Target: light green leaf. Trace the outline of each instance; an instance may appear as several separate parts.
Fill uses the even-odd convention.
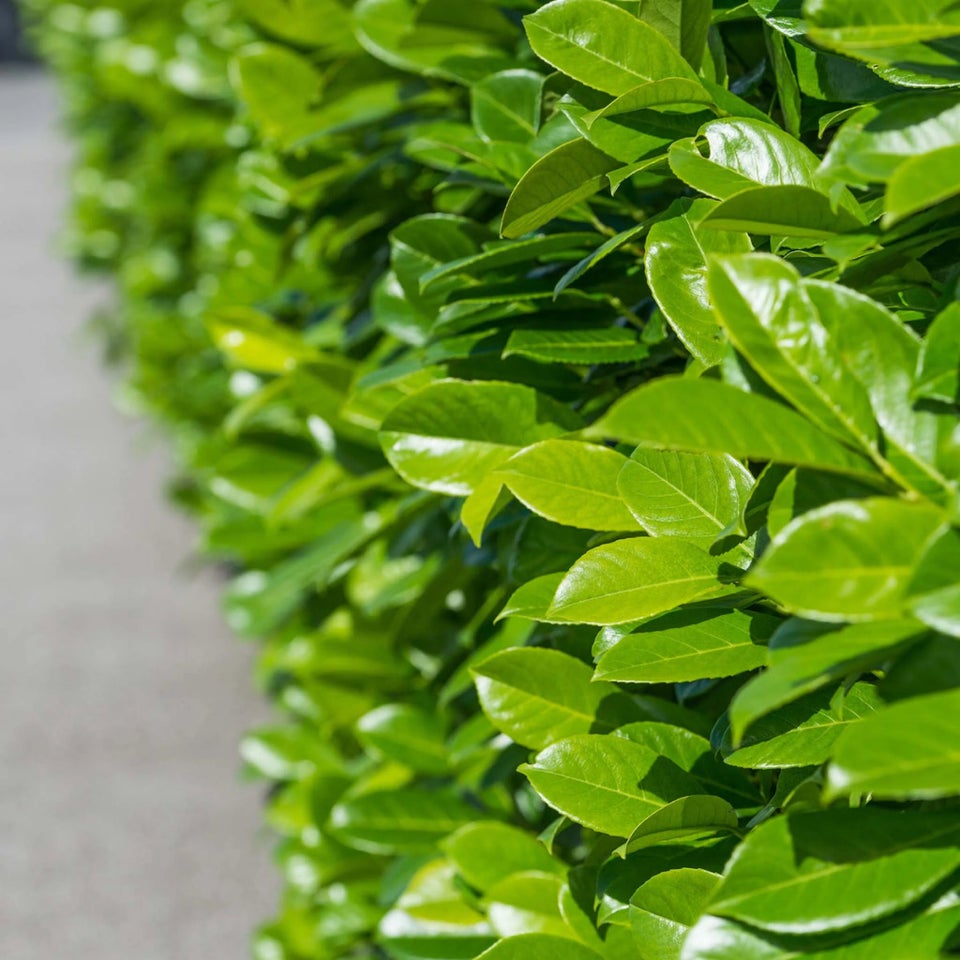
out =
[[[529,70],[513,69],[488,76],[471,86],[471,119],[479,135],[488,142],[511,141],[527,144],[536,134],[540,125],[542,87],[544,78],[539,74]]]
[[[535,262],[542,257],[552,258],[558,254],[567,252],[579,257],[579,251],[590,248],[596,241],[596,235],[588,232],[575,232],[535,236],[517,241],[485,243],[483,251],[457,260],[448,256],[420,278],[421,292],[427,293],[433,285],[453,276],[480,277],[487,273],[509,266]]]
[[[550,618],[562,622],[604,624],[624,623],[657,615],[683,603],[719,597],[735,591],[735,587],[721,578],[721,561],[695,545],[678,539],[635,537],[600,546],[588,551],[567,573],[558,587],[548,614]]]
[[[935,413],[914,408],[902,398],[911,391],[920,348],[917,338],[892,314],[875,301],[854,290],[839,285],[808,279],[803,282],[803,288],[830,333],[845,366],[861,383],[869,396],[874,413],[884,433],[884,471],[902,486],[911,487],[934,498],[940,498],[948,484],[933,465],[936,458],[939,425]]]
[[[619,327],[608,327],[595,329],[522,329],[512,332],[503,353],[504,358],[515,355],[529,358],[543,363],[596,364],[634,362],[649,356],[649,347],[637,339],[636,335],[632,330]]]
[[[547,440],[523,449],[515,454],[498,469],[497,475],[518,499],[532,511],[556,523],[600,531],[627,531],[639,529],[639,525],[618,490],[618,477],[627,458],[608,447],[568,440]]]
[[[532,933],[503,939],[480,955],[476,960],[600,960],[599,955],[588,947],[574,940],[549,934]]]
[[[640,446],[624,462],[617,481],[620,496],[641,526],[652,536],[674,536],[715,539],[738,519],[753,485],[753,477],[739,462],[728,456],[707,455],[655,449]]]
[[[702,127],[696,140],[679,140],[670,148],[669,161],[676,176],[701,193],[722,200],[747,189],[762,186],[789,186],[806,187],[826,194],[832,184],[818,172],[819,161],[816,155],[795,138],[771,123],[748,118],[731,118],[708,122]],[[702,137],[708,146],[708,156],[704,157],[697,146]]]
[[[556,650],[527,647],[504,650],[475,666],[472,671],[482,708],[496,728],[516,742],[533,749],[540,749],[571,735],[612,729],[639,716],[631,701],[611,684],[592,682],[592,669],[575,658]]]
[[[449,791],[440,792],[419,788],[404,788],[367,793],[338,803],[330,813],[329,829],[335,838],[351,848],[377,854],[430,852],[443,837],[468,824],[482,818],[482,812]]]
[[[707,288],[708,262],[715,256],[749,252],[752,248],[749,238],[745,233],[698,229],[697,223],[712,206],[708,201],[696,201],[686,213],[665,219],[651,227],[646,247],[645,266],[651,292],[674,331],[690,352],[707,367],[718,364],[723,355],[725,344],[723,333],[711,308]]]
[[[922,625],[912,620],[900,620],[858,623],[837,628],[818,623],[793,619],[786,622],[772,638],[768,656],[769,669],[753,678],[738,691],[731,704],[730,713],[734,742],[738,741],[744,730],[759,717],[829,683],[870,668],[888,658],[903,644],[920,638],[925,632]]]
[[[868,452],[876,447],[878,431],[866,390],[837,358],[837,349],[813,302],[805,293],[796,269],[777,257],[760,253],[717,260],[710,268],[708,281],[711,300],[731,341],[769,385],[826,432],[843,442]]]
[[[753,806],[757,800],[757,791],[743,772],[728,766],[716,756],[712,746],[706,738],[679,725],[679,718],[665,716],[663,720],[643,721],[627,724],[615,730],[615,736],[623,737],[641,745],[675,764],[681,769],[695,777],[699,785],[698,794],[711,793],[724,799],[736,806]],[[649,704],[657,701],[655,697],[643,698]]]
[[[364,715],[357,723],[357,736],[364,745],[381,755],[418,771],[437,774],[447,772],[448,763],[445,745],[445,728],[440,716],[407,704],[385,704]]]
[[[726,800],[710,795],[691,795],[670,802],[645,818],[634,830],[620,851],[623,856],[660,843],[667,843],[679,840],[690,840],[737,829],[738,821],[736,811]]]
[[[823,176],[838,178],[848,183],[862,185],[890,180],[902,164],[916,157],[944,148],[960,144],[960,93],[953,91],[930,91],[922,94],[908,93],[886,98],[862,108],[845,122],[832,141],[821,166]]]
[[[467,83],[480,80],[491,73],[513,67],[502,46],[513,41],[514,28],[493,6],[485,4],[468,10],[457,0],[441,0],[427,4],[418,4],[410,0],[360,0],[353,9],[357,39],[372,56],[400,70]]]
[[[550,609],[555,595],[566,574],[561,572],[547,574],[528,581],[520,586],[511,596],[500,613],[498,618],[517,617],[545,622],[564,622],[558,619],[551,619]]]
[[[562,740],[548,747],[537,756],[534,762],[519,767],[546,803],[574,821],[611,836],[624,838],[630,835],[637,824],[671,800],[696,793],[699,788],[696,780],[673,763],[658,756],[654,751],[624,738],[592,735],[581,735]]]
[[[953,176],[960,163],[960,143],[907,159],[895,171],[889,181],[885,197],[883,225],[888,228],[909,216],[956,196],[960,191],[960,185]]]
[[[960,794],[960,691],[952,689],[944,692],[912,698],[887,707],[846,731],[836,744],[827,777],[828,792],[833,797],[855,793],[870,793],[878,798],[910,800],[938,798]]]
[[[289,373],[300,364],[321,359],[321,355],[303,340],[298,333],[279,324],[268,315],[252,308],[234,307],[219,309],[207,316],[207,327],[216,345],[235,366],[261,373]]]
[[[696,922],[720,880],[719,876],[704,870],[689,868],[681,868],[657,874],[643,884],[631,898],[631,925],[640,960],[678,960],[687,929]]]
[[[551,856],[545,847],[528,832],[506,824],[491,822],[479,822],[462,827],[444,841],[442,847],[453,862],[458,872],[469,884],[482,892],[513,874],[523,871],[553,872],[562,876],[566,873],[564,864]]]
[[[681,51],[684,57],[695,70],[699,68],[705,51],[707,36],[711,18],[711,0],[640,0],[640,17],[667,38],[675,48]]]
[[[455,496],[467,496],[489,472],[495,469],[521,448],[533,443],[577,428],[577,421],[567,408],[525,386],[507,383],[442,380],[433,383],[399,403],[384,421],[380,433],[381,443],[389,461],[402,477],[416,486]]]
[[[838,738],[852,725],[857,724],[883,706],[874,686],[868,683],[857,683],[846,693],[841,689],[830,702],[810,712],[819,700],[818,695],[810,698],[810,704],[803,700],[773,713],[751,726],[743,738],[739,749],[725,757],[726,764],[753,769],[799,767],[818,765],[829,759]]]
[[[747,579],[747,585],[764,592],[793,613],[826,621],[895,619],[902,613],[907,587],[927,543],[944,521],[940,511],[929,505],[886,498],[870,498],[862,500],[839,501],[799,517],[778,535]]]
[[[783,185],[754,187],[742,190],[719,204],[702,219],[701,228],[803,238],[823,239],[833,234],[853,231],[863,227],[863,218],[844,207],[835,208],[830,198],[815,189],[804,186]]]
[[[649,25],[604,0],[554,0],[524,19],[524,25],[532,48],[540,58],[574,79],[590,87],[617,96],[644,82],[665,77],[696,78],[691,68],[665,37]],[[639,50],[643,51],[643,57],[636,56]]]
[[[598,120],[635,112],[641,110],[668,107],[678,108],[687,107],[691,110],[702,110],[704,106],[714,106],[714,99],[701,83],[692,79],[677,77],[666,77],[641,84],[614,99],[611,103],[600,109],[584,115],[584,120],[589,127]]]
[[[952,303],[939,314],[929,328],[921,351],[913,394],[950,403],[960,403],[960,304]]]
[[[833,811],[774,818],[754,829],[736,851],[708,908],[711,913],[731,917],[772,933],[801,935],[841,930],[890,916],[918,901],[960,866],[960,826],[953,814],[910,813],[888,810],[867,809]]]
[[[618,161],[597,149],[582,137],[562,144],[536,162],[523,176],[512,192],[505,208],[501,224],[501,235],[508,238],[517,238],[553,220],[606,186],[606,174],[620,165]],[[604,0],[594,0],[605,5]]]
[[[750,611],[708,609],[675,612],[649,621],[615,643],[598,661],[595,678],[619,682],[648,683],[671,683],[734,675],[758,668],[766,662],[766,642],[780,621],[774,617]]]
[[[622,441],[667,449],[730,455],[737,458],[791,463],[856,475],[874,476],[874,472],[867,461],[827,436],[794,411],[761,395],[747,393],[718,381],[663,377],[655,382],[639,387],[617,402],[604,417],[587,429],[586,434],[592,437],[613,437]],[[655,417],[648,415],[651,410],[658,411]]]

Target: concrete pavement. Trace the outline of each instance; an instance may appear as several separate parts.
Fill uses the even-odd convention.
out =
[[[229,636],[218,611],[218,579],[183,572],[191,541],[190,527],[162,501],[162,483],[168,471],[161,443],[144,444],[148,428],[125,421],[110,405],[110,387],[93,345],[80,335],[84,320],[101,293],[81,285],[55,254],[54,239],[65,205],[67,149],[54,127],[55,101],[51,82],[35,69],[0,69],[0,624],[0,956],[5,960],[224,960],[246,957],[249,930],[274,910],[277,884],[269,859],[270,841],[260,830],[259,790],[238,782],[237,739],[266,714],[249,683],[249,652]]]

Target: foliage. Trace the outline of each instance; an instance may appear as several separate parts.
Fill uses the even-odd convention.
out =
[[[779,958],[922,960],[949,954],[959,922],[960,536],[957,531],[960,183],[960,13],[950,0],[552,0],[186,0],[119,0],[111,7],[32,0],[38,40],[59,73],[78,150],[71,246],[80,261],[116,275],[119,307],[107,329],[129,372],[125,400],[167,423],[183,468],[174,493],[201,525],[203,551],[235,569],[224,610],[238,633],[263,639],[257,677],[287,719],[243,740],[246,766],[271,784],[267,812],[286,886],[278,916],[256,935],[258,960],[385,956],[402,960],[773,960]]]

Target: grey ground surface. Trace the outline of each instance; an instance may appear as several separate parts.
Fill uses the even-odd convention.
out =
[[[219,617],[216,577],[184,573],[191,531],[161,500],[166,464],[159,443],[144,446],[145,429],[116,414],[95,347],[80,335],[88,311],[102,294],[80,285],[55,255],[54,240],[65,202],[67,152],[54,127],[56,108],[52,85],[38,71],[0,69],[0,624],[0,959],[11,960],[232,960],[246,956],[250,928],[273,910],[276,896],[266,837],[258,835],[260,791],[238,781],[237,738],[265,714],[249,682],[249,652],[229,636]]]

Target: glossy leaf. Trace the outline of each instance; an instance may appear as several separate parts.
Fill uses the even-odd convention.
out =
[[[680,604],[714,598],[733,592],[735,588],[722,573],[720,561],[695,545],[678,539],[635,537],[591,549],[569,570],[558,586],[548,613],[549,617],[561,622],[604,624],[624,623],[663,613]]]
[[[655,752],[629,740],[593,735],[581,735],[558,741],[539,754],[533,762],[520,768],[545,802],[574,821],[614,837],[628,837],[638,823],[673,799],[696,792],[696,781],[673,763],[658,756]]]
[[[472,668],[482,708],[496,728],[518,743],[533,749],[541,749],[558,740],[577,734],[610,729],[637,717],[630,701],[609,684],[592,682],[592,670],[578,660],[560,651],[531,647],[507,649],[494,655]]]
[[[597,678],[621,682],[649,683],[682,682],[714,677],[730,676],[758,668],[766,662],[767,654],[765,643],[780,621],[764,614],[734,610],[698,609],[687,612],[668,614],[649,621],[621,639],[600,658],[595,674]]]
[[[728,454],[740,458],[799,464],[851,474],[871,476],[873,472],[866,461],[824,434],[792,410],[760,395],[746,393],[717,381],[662,378],[656,382],[638,388],[617,402],[606,415],[588,429],[587,434],[597,437],[614,437],[623,441],[660,448],[717,454]],[[657,418],[645,416],[646,410],[658,410]],[[713,417],[713,411],[724,409],[724,418]]]
[[[523,446],[576,428],[576,419],[563,407],[525,386],[503,383],[468,383],[452,379],[432,384],[402,402],[388,415],[381,428],[381,442],[388,458],[398,473],[411,483],[424,488],[453,495],[469,495],[487,471],[495,469]]]
[[[520,237],[550,222],[606,186],[606,174],[619,166],[617,161],[581,138],[561,144],[534,164],[523,176],[510,195],[501,223],[501,235],[508,238]],[[595,1],[606,7],[604,0]]]
[[[748,584],[768,594],[791,612],[825,621],[894,619],[903,611],[906,589],[927,543],[943,522],[943,515],[933,507],[885,498],[873,498],[864,500],[839,501],[799,517],[779,534],[747,579]]]
[[[960,794],[960,766],[957,762],[958,725],[960,721],[960,695],[954,690],[943,693],[910,699],[887,707],[846,731],[837,742],[828,772],[827,785],[831,795],[845,795],[853,792],[873,794],[879,798],[926,799]]]
[[[616,96],[624,93],[641,83],[663,77],[693,77],[691,69],[667,39],[654,28],[604,0],[553,0],[525,19],[524,24],[531,46],[539,57],[572,78],[591,87]],[[635,52],[641,48],[644,52],[643,58],[638,59]]]
[[[948,814],[906,814],[887,810],[835,811],[776,818],[758,827],[738,849],[708,907],[709,912],[733,918],[774,933],[797,935],[835,931],[889,916],[919,900],[960,865],[957,825]]]
[[[752,248],[749,238],[743,233],[699,229],[698,221],[711,207],[704,201],[696,203],[683,215],[661,221],[651,227],[646,247],[645,267],[650,289],[662,311],[679,338],[695,357],[708,366],[717,364],[723,355],[725,344],[723,333],[712,310],[707,289],[708,264],[712,257],[749,252]]]
[[[614,451],[599,445],[561,440],[548,440],[523,449],[506,461],[497,474],[516,497],[535,513],[557,523],[597,530],[623,531],[636,530],[639,525],[618,490],[618,478],[627,459]]]

